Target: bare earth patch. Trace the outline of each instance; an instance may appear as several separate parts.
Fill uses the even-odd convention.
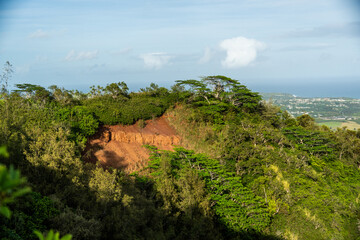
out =
[[[95,163],[99,162],[102,166],[107,167],[120,168],[127,172],[132,172],[146,166],[149,156],[149,151],[142,145],[153,145],[162,150],[172,150],[174,145],[180,145],[180,138],[176,133],[174,129],[169,125],[165,116],[163,116],[155,120],[147,120],[145,127],[141,128],[138,123],[128,126],[119,125],[111,126],[102,126],[97,133],[89,139],[83,156],[84,160],[90,162]]]

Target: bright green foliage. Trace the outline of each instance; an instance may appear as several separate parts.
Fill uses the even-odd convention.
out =
[[[70,134],[70,131],[61,127],[56,127],[46,130],[48,131],[43,131],[39,128],[32,129],[31,134],[32,137],[29,141],[27,149],[24,151],[28,164],[27,169],[30,173],[29,180],[36,183],[36,190],[44,194],[50,194],[57,191],[64,192],[64,188],[71,182],[75,184],[81,184],[81,178],[86,177],[82,175],[83,168],[83,163],[77,153],[77,149],[75,143],[67,140]]]
[[[98,120],[95,118],[93,113],[86,108],[82,106],[76,106],[71,108],[63,108],[59,109],[56,113],[56,118],[60,121],[65,122],[69,122],[71,126],[70,125],[71,133],[68,138],[78,143],[84,144],[87,142],[87,138],[92,135],[97,131],[99,124]]]
[[[66,235],[60,238],[60,234],[59,232],[55,232],[55,234],[53,230],[51,230],[44,236],[41,232],[37,231],[34,231],[34,233],[38,236],[39,240],[71,240],[72,238],[73,237],[69,234]]]
[[[314,118],[313,118],[307,114],[303,114],[305,115],[298,116],[296,119],[299,125],[305,128],[314,128],[315,124],[315,122]]]
[[[117,98],[122,95],[127,97],[129,88],[127,86],[125,82],[119,82],[117,83],[112,83],[107,85],[104,90],[105,94],[109,94],[110,95],[114,98]]]
[[[125,124],[127,125],[135,123],[137,120],[142,119],[146,120],[155,117],[162,115],[168,107],[168,104],[165,98],[152,97],[147,95],[135,94],[136,95],[131,95],[130,99],[118,98],[114,99],[108,96],[101,96],[93,98],[88,99],[83,102],[84,106],[95,114],[98,118],[101,123],[106,124]]]
[[[167,189],[167,199],[165,199],[165,203],[168,208],[179,201],[176,193],[179,188],[175,186],[171,188],[160,184],[167,184],[164,175],[164,171],[168,171],[174,180],[181,177],[187,169],[191,169],[197,173],[205,183],[205,186],[211,200],[214,211],[222,223],[227,226],[235,232],[246,231],[260,231],[266,228],[270,223],[270,216],[265,201],[260,197],[256,196],[248,189],[242,185],[240,177],[235,176],[235,173],[229,172],[216,160],[210,159],[205,156],[200,154],[196,154],[192,151],[186,150],[182,148],[178,148],[173,152],[166,152],[167,157],[163,158],[155,153],[153,154],[150,168],[157,170],[152,174],[159,176],[160,183],[159,190]]]
[[[335,160],[335,143],[330,137],[331,132],[324,132],[313,130],[308,130],[301,127],[292,127],[290,128],[285,128],[281,130],[288,138],[296,143],[296,147],[301,150],[308,152],[313,155],[321,157],[327,160]]]
[[[9,156],[6,146],[0,146],[0,155],[1,157],[5,157],[8,158]]]
[[[129,88],[128,88],[126,83],[124,82],[119,82],[117,83],[113,83],[109,84],[105,87],[97,86],[98,87],[92,86],[90,87],[91,89],[90,93],[89,93],[91,97],[108,96],[112,97],[114,99],[121,97],[127,97]]]
[[[360,185],[360,173],[358,169],[359,138],[356,132],[347,130],[339,130],[335,133],[325,129],[316,128],[308,125],[304,128],[294,119],[280,115],[276,121],[277,111],[266,111],[266,116],[251,115],[229,118],[224,128],[204,128],[199,121],[195,122],[192,113],[193,109],[183,110],[175,109],[173,114],[180,117],[184,116],[175,128],[182,133],[183,138],[192,138],[196,136],[197,146],[201,146],[198,151],[207,152],[202,149],[214,149],[213,153],[226,167],[226,172],[236,172],[236,177],[241,178],[241,184],[252,191],[255,195],[263,198],[268,206],[268,211],[272,215],[271,222],[267,228],[270,233],[289,239],[355,239],[359,235],[358,228],[358,217]],[[203,129],[207,129],[206,134],[202,133]],[[275,125],[281,129],[274,128]],[[181,114],[176,113],[181,110]]]
[[[169,93],[168,89],[164,88],[165,87],[160,87],[156,84],[155,83],[151,83],[149,87],[144,88],[140,88],[140,93],[143,94],[154,97],[165,97],[170,94]]]
[[[334,141],[336,141],[337,156],[339,160],[340,160],[356,167],[360,167],[360,131],[358,130],[357,132],[345,129],[346,128],[338,128],[333,137]]]
[[[239,83],[238,81],[224,76],[219,75],[215,76],[202,77],[200,81],[196,80],[180,80],[176,81],[179,86],[188,86],[191,94],[187,101],[200,110],[200,114],[204,116],[204,120],[218,124],[223,124],[224,123],[222,115],[233,111],[237,113],[242,112],[252,112],[261,111],[262,107],[260,103],[261,97],[259,94],[251,91],[245,86]]]
[[[11,212],[7,205],[13,202],[17,198],[29,192],[31,188],[23,186],[26,181],[25,178],[21,177],[19,170],[15,170],[12,165],[8,170],[4,165],[0,164],[0,214],[10,219]]]
[[[221,220],[232,229],[236,231],[242,230],[251,231],[253,230],[260,231],[264,230],[270,223],[270,215],[265,202],[262,198],[254,195],[250,190],[243,186],[240,177],[225,178],[225,182],[217,182],[212,187],[214,192],[212,195],[212,200],[216,202],[215,208],[217,216],[218,214]]]
[[[92,111],[102,124],[123,124],[127,125],[135,123],[139,119],[147,120],[156,117],[161,116],[170,105],[169,100],[171,95],[167,89],[152,83],[150,86],[145,89],[141,89],[141,92],[128,94],[128,88],[124,82],[117,83],[108,84],[105,88],[98,86],[97,89],[94,85],[90,93],[90,98],[86,99],[82,101],[83,106]]]
[[[14,90],[14,92],[24,94],[26,98],[34,100],[35,103],[38,103],[44,105],[47,103],[49,103],[52,99],[51,93],[43,87],[42,87],[38,85],[29,84],[25,83],[26,84],[16,84],[16,86],[18,89],[19,90]]]
[[[60,128],[56,129],[52,129],[46,132],[43,132],[39,129],[33,129],[32,136],[32,141],[30,141],[29,148],[25,152],[27,159],[32,165],[37,166],[44,166],[50,169],[56,170],[65,175],[69,174],[72,170],[72,169],[78,167],[76,166],[81,164],[76,160],[74,151],[75,149],[74,143],[67,141],[67,137],[70,133],[65,129]]]
[[[117,184],[116,179],[116,177],[117,173],[115,169],[112,173],[105,171],[101,168],[95,168],[92,172],[92,176],[89,182],[89,188],[95,192],[96,194],[97,201],[104,202],[115,201],[120,201],[122,196],[121,192],[121,188],[120,184]],[[113,184],[108,184],[111,183]]]
[[[67,90],[63,88],[60,88],[55,85],[53,85],[48,88],[49,89],[51,93],[53,98],[56,102],[57,103],[62,106],[67,106],[76,104],[80,99],[84,97],[83,94],[78,91],[74,92]]]

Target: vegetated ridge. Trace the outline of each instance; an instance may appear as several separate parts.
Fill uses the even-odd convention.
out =
[[[70,91],[52,85],[49,89],[31,84],[17,84],[18,89],[11,93],[6,90],[6,83],[2,87],[0,106],[0,146],[7,146],[0,148],[0,221],[0,239],[37,239],[33,229],[43,232],[53,229],[64,235],[68,232],[75,239],[253,239],[299,240],[318,239],[358,239],[360,216],[360,132],[341,128],[331,131],[328,127],[316,125],[314,119],[308,115],[301,115],[295,118],[279,107],[263,102],[260,95],[252,91],[238,81],[224,76],[208,76],[200,79],[180,80],[168,90],[153,83],[137,92],[129,92],[124,82],[92,87],[89,93]],[[103,160],[104,168],[90,162],[111,155],[110,161]],[[168,115],[168,121],[176,131],[162,124],[164,114]],[[147,146],[148,153],[140,153],[140,144],[152,144]],[[19,181],[19,174],[10,165],[19,170],[28,179]],[[130,146],[132,150],[126,151],[116,146]],[[181,146],[169,146],[178,141],[181,137]],[[150,155],[148,163],[143,164],[146,154]],[[7,71],[1,79],[7,79]]]

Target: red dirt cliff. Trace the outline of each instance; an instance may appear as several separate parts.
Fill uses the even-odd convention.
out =
[[[149,151],[142,145],[153,145],[162,150],[172,150],[174,145],[180,145],[180,137],[176,135],[175,131],[168,123],[165,116],[163,116],[155,120],[147,120],[144,128],[141,128],[138,123],[128,126],[117,125],[115,126],[102,126],[97,133],[89,139],[83,157],[86,161],[95,163],[99,162],[102,166],[107,167],[119,168],[123,169],[127,172],[131,172],[140,168],[146,165],[149,157]]]

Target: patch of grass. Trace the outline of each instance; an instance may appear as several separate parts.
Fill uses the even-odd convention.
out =
[[[324,121],[322,122],[317,122],[318,125],[324,125],[332,129],[337,129],[335,128],[341,127],[341,125],[345,122],[341,121]]]
[[[199,122],[195,121],[196,117],[196,113],[193,109],[187,108],[183,106],[179,106],[176,108],[168,111],[167,113],[169,117],[168,120],[171,126],[175,128],[176,131],[180,136],[182,140],[182,146],[191,149],[195,150],[200,153],[206,154],[212,158],[216,158],[220,157],[220,153],[219,148],[214,145],[214,142],[217,136],[214,131],[211,125],[203,122]]]
[[[319,125],[324,125],[332,129],[336,130],[336,128],[348,127],[347,128],[347,129],[352,130],[356,130],[360,129],[360,124],[354,121],[341,121],[343,120],[335,121],[336,120],[328,121],[323,121],[319,120],[315,122]]]
[[[341,127],[346,127],[350,130],[356,130],[360,129],[360,124],[357,123],[352,121],[348,121],[346,122],[341,124]]]

